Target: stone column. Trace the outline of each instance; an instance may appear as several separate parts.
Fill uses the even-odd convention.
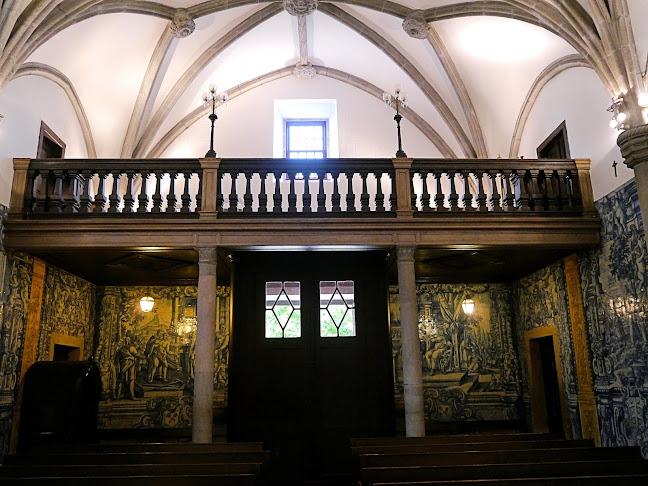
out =
[[[634,170],[639,203],[641,210],[645,237],[648,244],[648,124],[625,130],[617,139],[617,143],[628,167]]]
[[[418,311],[417,304],[414,259],[414,247],[398,247],[397,254],[398,277],[401,317],[402,351],[406,435],[410,437],[425,436],[425,426],[423,401],[422,368],[418,330]]]
[[[194,372],[194,400],[192,442],[197,443],[212,443],[213,404],[215,336],[217,299],[216,276],[216,248],[199,248],[199,267],[197,323],[196,340],[196,350]]]

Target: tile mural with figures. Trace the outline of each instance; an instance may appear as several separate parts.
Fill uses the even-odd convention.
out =
[[[518,385],[516,356],[512,338],[509,302],[510,294],[508,286],[501,284],[466,285],[431,284],[417,284],[417,298],[419,313],[419,335],[423,377],[426,423],[429,427],[438,422],[456,422],[468,420],[484,420],[499,421],[518,420]],[[396,398],[403,400],[403,384],[400,329],[400,316],[398,287],[390,287],[390,303]],[[471,297],[475,303],[474,313],[464,314],[461,303]]]
[[[100,289],[99,334],[97,354],[103,382],[102,402],[100,406],[100,426],[108,428],[155,427],[191,427],[197,307],[197,287],[172,287],[108,287]],[[215,399],[222,407],[226,406],[229,330],[229,288],[218,287],[218,317],[215,348]],[[153,297],[155,302],[150,312],[141,311],[140,300],[145,295]]]
[[[647,258],[646,244],[635,182],[631,181],[595,203],[602,220],[602,247],[579,254],[581,288],[585,311],[586,327],[589,333],[591,365],[598,410],[601,445],[606,446],[636,445],[641,447],[644,457],[648,457],[648,275],[646,270]]]
[[[560,359],[567,414],[568,435],[572,438],[581,438],[581,430],[575,362],[565,275],[562,260],[555,263],[517,281],[512,286],[514,320],[523,386],[523,394],[526,404],[526,422],[531,425],[528,368],[525,337],[525,332],[541,327],[556,326],[558,335]]]

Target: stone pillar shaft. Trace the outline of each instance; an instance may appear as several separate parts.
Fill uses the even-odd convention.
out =
[[[410,437],[425,436],[425,426],[423,401],[422,368],[418,330],[418,312],[416,296],[416,289],[414,259],[414,247],[399,247],[397,255],[398,276],[401,318],[402,352],[404,391],[406,436]]]
[[[216,248],[199,248],[199,269],[196,350],[194,372],[194,400],[192,442],[197,443],[212,443],[212,438],[214,374],[214,361],[217,300],[216,275]]]

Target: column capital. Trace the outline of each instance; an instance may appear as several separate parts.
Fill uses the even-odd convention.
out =
[[[199,263],[210,263],[215,264],[217,259],[217,249],[214,247],[204,247],[198,248],[199,258]]]
[[[620,148],[626,164],[630,168],[634,169],[636,165],[648,161],[648,125],[642,125],[626,130],[620,134],[617,140],[617,144]]]
[[[403,261],[414,261],[414,255],[417,248],[414,246],[397,246],[397,256],[398,260]]]

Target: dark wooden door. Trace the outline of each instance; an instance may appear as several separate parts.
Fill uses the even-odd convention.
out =
[[[540,347],[540,352],[545,399],[547,411],[547,424],[550,433],[564,435],[563,422],[563,417],[560,396],[560,390],[556,365],[556,359],[554,351],[553,337],[549,336],[538,339]]]
[[[228,434],[232,441],[263,441],[273,452],[272,468],[276,476],[310,477],[343,474],[351,469],[348,445],[348,437],[387,435],[393,433],[393,389],[385,271],[385,254],[381,252],[299,252],[281,253],[242,252],[235,255],[235,273]],[[300,308],[301,330],[299,337],[266,338],[266,312],[273,301],[266,298],[266,285],[269,281],[271,286],[284,286],[292,296],[290,305]],[[353,281],[353,298],[343,291],[355,314],[355,336],[323,337],[320,327],[320,314],[323,309],[326,314],[327,289],[348,287]],[[299,282],[299,298],[295,297],[295,282]]]

